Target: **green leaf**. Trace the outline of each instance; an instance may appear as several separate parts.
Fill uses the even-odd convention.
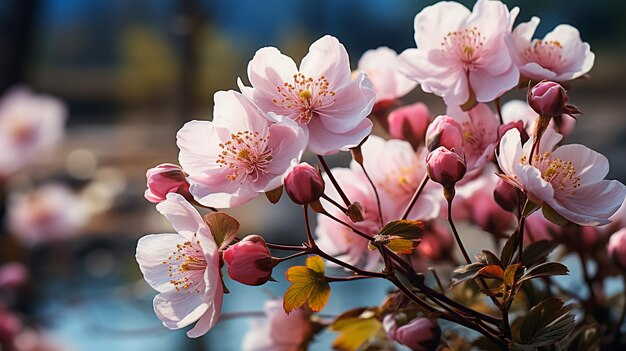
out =
[[[504,282],[507,286],[511,287],[515,284],[517,272],[521,269],[521,265],[518,263],[508,266],[504,272],[504,279],[503,277]]]
[[[382,331],[382,324],[378,319],[372,318],[361,318],[356,317],[352,318],[345,318],[334,322],[329,329],[333,331],[341,333],[333,343],[333,349],[339,350],[354,351],[361,349],[362,346],[375,336]]]
[[[509,238],[502,249],[500,256],[501,263],[505,266],[509,266],[516,252],[519,245],[519,234],[516,230]]]
[[[364,221],[363,210],[362,205],[357,201],[355,201],[348,206],[346,214],[353,223],[356,223]]]
[[[265,194],[267,198],[272,204],[276,204],[280,199],[283,193],[283,187],[281,184],[281,186],[275,189],[265,192]]]
[[[396,238],[390,240],[385,246],[392,251],[398,254],[410,254],[418,246],[419,242],[400,238]]]
[[[519,340],[522,345],[543,346],[553,344],[565,337],[574,327],[575,318],[571,313],[573,305],[565,306],[563,301],[555,297],[551,297],[544,300],[530,310],[522,319],[520,326]]]
[[[395,220],[388,223],[380,230],[376,236],[377,239],[380,238],[380,240],[390,240],[393,238],[401,238],[410,240],[422,238],[424,230],[424,226],[423,222],[414,220]]]
[[[204,220],[209,227],[217,245],[221,250],[232,242],[239,230],[240,224],[236,219],[223,212],[213,212],[204,216]]]
[[[561,226],[566,225],[569,221],[563,217],[548,205],[544,203],[542,207],[542,212],[545,218],[554,223],[554,224],[561,225]]]
[[[498,265],[489,265],[480,269],[472,278],[483,277],[483,278],[494,279],[503,280],[504,276],[504,270]]]
[[[531,345],[524,345],[516,343],[512,343],[511,342],[509,351],[535,351],[536,349],[537,348]]]
[[[567,267],[560,263],[556,262],[545,262],[533,267],[525,272],[522,276],[519,281],[520,284],[525,281],[539,277],[544,277],[558,275],[568,275],[569,271]]]
[[[311,310],[315,312],[321,311],[326,304],[330,295],[330,287],[324,275],[325,271],[324,263],[321,257],[317,256],[310,256],[306,261],[306,266],[296,266],[290,267],[286,273],[286,280],[292,283],[288,288],[285,293],[283,301],[283,308],[288,315],[292,310],[300,308],[306,303]]]
[[[483,250],[481,254],[476,255],[476,259],[481,262],[485,263],[489,265],[497,265],[501,267],[502,267],[502,264],[499,258],[493,253],[487,250]]]
[[[522,261],[525,267],[531,267],[539,262],[544,261],[547,257],[558,245],[554,242],[549,240],[540,240],[530,244],[524,249],[524,253]]]

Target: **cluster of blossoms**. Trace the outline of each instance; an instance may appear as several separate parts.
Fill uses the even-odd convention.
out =
[[[299,66],[273,46],[258,50],[248,65],[248,86],[238,79],[239,90],[215,93],[213,121],[190,121],[178,131],[179,165],[165,164],[149,170],[146,196],[170,222],[176,233],[148,235],[139,240],[136,257],[147,283],[160,293],[154,298],[154,310],[167,328],[177,329],[196,324],[186,335],[199,338],[218,322],[226,288],[222,265],[231,279],[246,285],[261,285],[272,280],[272,269],[279,263],[308,254],[307,265],[290,267],[285,277],[291,284],[282,301],[269,301],[264,309],[270,323],[256,323],[244,341],[243,350],[302,350],[324,327],[342,333],[333,347],[346,350],[393,347],[395,341],[416,350],[430,350],[460,342],[450,333],[443,341],[438,319],[454,322],[483,335],[484,342],[495,348],[533,349],[560,341],[570,345],[577,336],[569,306],[557,297],[537,300],[537,295],[526,295],[530,311],[511,303],[517,296],[541,285],[531,279],[544,277],[547,296],[552,295],[550,276],[567,274],[567,268],[558,262],[546,262],[551,251],[560,243],[566,252],[582,252],[588,244],[599,249],[610,240],[607,276],[626,267],[626,239],[617,212],[626,197],[626,187],[616,180],[605,180],[609,169],[607,158],[582,145],[561,145],[563,137],[572,131],[578,109],[570,104],[563,84],[588,74],[595,57],[574,27],[561,25],[543,39],[532,39],[539,20],[535,17],[513,28],[519,9],[508,9],[501,1],[479,0],[472,11],[457,3],[443,2],[427,7],[415,17],[415,47],[398,54],[385,46],[365,53],[352,73],[346,48],[335,38],[327,35],[313,43]],[[239,221],[219,210],[243,205],[263,193],[274,204],[284,190],[292,201],[304,208],[305,225],[301,247],[267,243],[260,234],[238,238]],[[351,311],[328,323],[314,315],[326,305],[331,283],[366,278],[388,279],[397,289],[383,305]],[[458,267],[454,239],[465,262],[450,275],[450,288],[463,285],[471,296],[477,289],[497,310],[486,315],[467,301],[460,302],[425,283],[426,274],[432,271],[437,282],[442,283],[432,265]],[[461,220],[492,237],[500,256],[485,249],[472,260],[454,223]],[[442,97],[448,108],[435,118],[424,103],[402,105],[400,99],[418,85],[425,91]],[[350,150],[353,157],[349,167],[329,169],[324,156]],[[599,322],[609,325],[618,343],[620,321],[599,320],[599,301],[595,300],[585,310]],[[501,104],[502,95],[518,87],[528,89],[528,102],[513,100]],[[300,161],[306,152],[317,155],[321,169]],[[350,274],[337,277],[326,276],[324,259],[330,267]],[[603,276],[587,277],[591,298]],[[380,124],[385,135],[370,135],[374,122]],[[274,257],[274,249],[294,251],[292,256]],[[311,230],[308,217],[311,210],[317,213],[316,227]],[[210,212],[203,217],[195,207]],[[599,338],[589,345],[608,342]],[[520,322],[508,323],[515,314]]]

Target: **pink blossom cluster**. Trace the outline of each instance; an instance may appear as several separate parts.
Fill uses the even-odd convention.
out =
[[[472,11],[455,2],[442,2],[425,8],[415,17],[414,32],[417,47],[398,54],[385,46],[365,53],[352,73],[347,51],[337,38],[327,35],[314,42],[299,65],[274,47],[260,48],[248,64],[248,86],[239,78],[239,90],[215,93],[213,119],[189,121],[177,133],[180,166],[167,164],[148,170],[146,196],[170,222],[176,233],[148,235],[139,240],[136,257],[147,283],[160,293],[154,298],[154,310],[167,328],[176,329],[196,324],[187,334],[195,338],[208,332],[218,321],[225,290],[223,264],[232,280],[249,285],[260,285],[272,280],[272,267],[289,258],[273,257],[272,248],[282,248],[255,235],[240,239],[233,233],[224,238],[224,227],[201,215],[193,205],[212,211],[240,206],[263,193],[277,202],[283,187],[293,202],[304,207],[307,238],[300,252],[324,254],[329,266],[355,272],[385,272],[391,259],[372,246],[387,223],[405,220],[420,224],[421,236],[412,251],[400,253],[416,272],[426,272],[429,266],[443,260],[457,262],[452,234],[469,264],[469,258],[452,223],[457,220],[492,235],[497,242],[525,223],[525,243],[548,239],[566,243],[566,227],[589,228],[595,233],[610,224],[626,195],[626,187],[617,180],[605,180],[610,167],[607,158],[583,145],[562,143],[573,128],[578,109],[571,105],[562,84],[588,74],[595,57],[574,27],[562,24],[542,39],[532,38],[539,19],[513,26],[519,10],[493,0],[478,0]],[[269,323],[257,323],[244,340],[244,350],[272,350],[272,342],[299,347],[312,338],[311,311],[298,310],[287,317],[275,301],[265,305]],[[437,345],[442,332],[432,319],[418,317],[387,330],[388,338],[417,349]],[[404,104],[400,99],[418,85],[423,91],[443,97],[447,109],[433,114],[423,102]],[[626,236],[620,231],[611,239],[610,252],[620,266],[625,266]],[[346,167],[329,168],[323,156],[351,150],[352,162]],[[515,100],[504,101],[504,94],[518,87],[530,88],[527,102]],[[307,153],[318,155],[319,168],[300,161]],[[309,230],[308,211],[317,211],[316,228]],[[298,330],[287,335],[276,332],[287,323]],[[371,134],[374,122],[380,123],[381,136]]]

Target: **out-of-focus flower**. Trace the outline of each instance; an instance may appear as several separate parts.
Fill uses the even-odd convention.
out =
[[[437,345],[439,345],[441,336],[441,330],[437,324],[430,319],[422,317],[419,317],[414,319],[407,324],[400,327],[396,330],[395,336],[395,340],[415,351],[427,351],[436,349]]]
[[[294,310],[288,315],[284,312],[281,300],[270,300],[265,302],[264,311],[267,319],[262,319],[256,318],[251,321],[250,329],[245,334],[241,348],[242,351],[303,351],[307,349],[307,344],[313,334],[313,326],[310,320],[310,312],[302,309]]]
[[[389,100],[394,100],[405,95],[415,88],[417,83],[409,79],[398,71],[398,55],[394,50],[387,47],[380,47],[374,50],[367,50],[361,57],[358,62],[357,71],[365,72],[370,80],[376,96],[376,103]]]
[[[386,332],[387,336],[390,340],[395,341],[395,335],[398,328],[398,327],[395,314],[391,313],[393,314],[386,314],[382,321],[383,328]]]
[[[423,142],[428,126],[431,120],[431,116],[428,107],[423,103],[419,102],[414,104],[404,106],[396,109],[391,112],[388,117],[389,131],[390,134],[393,138],[405,140],[409,141],[413,146],[418,145]]]
[[[178,234],[158,234],[146,235],[139,240],[137,246],[136,259],[147,283],[160,293],[154,298],[153,305],[157,317],[162,320],[164,326],[170,329],[179,329],[196,322],[196,326],[187,332],[188,337],[198,337],[204,335],[217,323],[221,309],[223,297],[223,287],[220,272],[218,248],[208,226],[195,208],[180,195],[175,193],[169,193],[166,200],[156,206],[157,210],[167,218]]]
[[[427,152],[425,148],[419,148],[416,153],[408,142],[397,140],[387,140],[371,135],[361,148],[363,155],[363,166],[378,189],[379,194],[382,194],[384,199],[392,199],[389,204],[384,207],[391,219],[399,219],[402,215],[413,195],[426,175],[426,160]],[[439,210],[439,204],[433,196],[431,189],[428,185],[424,192],[420,197],[409,215],[410,219],[426,220],[436,217]],[[351,168],[357,173],[359,166],[353,162]],[[438,188],[435,193],[440,193]]]
[[[263,238],[258,235],[249,235],[239,242],[231,246],[223,252],[223,258],[227,265],[229,276],[234,280],[246,285],[257,286],[265,283],[270,280],[274,264],[271,254]]]
[[[186,175],[182,168],[176,165],[165,163],[149,169],[146,174],[147,182],[147,189],[144,195],[147,200],[154,203],[158,203],[166,199],[166,195],[171,192],[179,193],[190,200],[192,198],[189,192],[189,185],[185,179]]]
[[[11,232],[27,245],[32,245],[65,238],[72,235],[89,220],[89,215],[83,202],[76,194],[65,185],[57,184],[47,184],[30,193],[24,194],[12,194],[9,199],[8,208],[8,225]]]
[[[461,126],[454,118],[445,115],[441,115],[436,117],[432,123],[428,127],[426,134],[426,146],[429,151],[433,151],[439,147],[442,146],[459,154],[462,158],[464,154],[464,149],[463,140],[464,142],[463,130]]]
[[[7,309],[3,304],[0,304],[0,343],[3,345],[12,345],[15,338],[19,333],[22,329],[23,326],[20,318]]]
[[[67,351],[76,350],[65,340],[60,340],[45,331],[35,330],[29,328],[25,328],[13,340],[13,351]]]
[[[430,179],[440,184],[446,188],[452,188],[458,181],[462,179],[466,172],[466,165],[464,160],[456,153],[449,150],[442,146],[433,151],[428,155],[426,160],[427,164],[427,171]]]
[[[538,17],[533,17],[529,22],[521,23],[514,29],[510,38],[507,42],[512,57],[519,69],[522,76],[535,81],[547,79],[563,82],[577,78],[589,72],[594,63],[595,55],[590,50],[589,44],[582,42],[579,31],[575,28],[566,24],[559,25],[542,39],[531,40],[540,21]]]
[[[248,65],[248,78],[253,88],[246,87],[239,81],[240,90],[266,113],[272,112],[277,115],[268,114],[269,118],[275,120],[276,115],[286,116],[299,124],[309,135],[308,148],[311,152],[322,155],[331,153],[357,146],[372,130],[372,122],[366,118],[372,110],[376,96],[369,80],[365,74],[361,72],[352,80],[348,55],[344,46],[334,37],[327,35],[313,43],[298,68],[293,60],[273,47],[266,47],[258,50]]]
[[[282,185],[283,176],[290,166],[298,161],[306,145],[306,137],[300,127],[290,119],[276,117],[279,121],[270,124],[261,111],[242,95],[233,91],[224,92],[220,91],[214,95],[215,104],[213,121],[190,121],[177,132],[177,143],[180,149],[179,161],[184,170],[189,174],[190,192],[198,202],[204,205],[221,208],[238,206],[254,198],[261,192],[270,191]]]
[[[626,269],[626,228],[624,228],[611,235],[607,248],[608,254],[621,269]]]
[[[555,224],[545,218],[541,211],[536,211],[527,217],[525,222],[524,237],[525,242],[529,243],[541,240],[550,240],[554,239],[554,235],[560,233],[563,228]]]
[[[608,160],[602,155],[582,145],[573,144],[554,148],[563,136],[548,127],[531,161],[528,160],[533,140],[532,138],[522,146],[519,132],[515,129],[509,130],[501,140],[498,161],[506,181],[525,192],[531,201],[539,205],[547,205],[567,220],[582,225],[600,225],[609,223],[608,218],[618,210],[626,195],[626,187],[618,181],[604,179],[609,169]]]
[[[307,204],[317,200],[323,195],[325,187],[325,183],[318,169],[304,162],[294,167],[287,175],[284,180],[286,191],[291,200],[298,204]]]
[[[479,0],[475,5],[472,12],[457,2],[441,2],[423,9],[415,18],[414,22],[416,49],[408,49],[400,55],[400,71],[410,78],[418,82],[425,92],[430,92],[442,97],[447,105],[459,106],[472,101],[490,102],[518,84],[519,72],[508,52],[505,42],[505,37],[510,34],[512,23],[517,14],[517,8],[510,13],[505,5],[499,1]]]
[[[369,269],[373,269],[379,264],[380,255],[377,251],[373,251],[368,248],[368,240],[357,235],[345,226],[319,213],[317,217],[317,225],[315,229],[316,241],[319,247],[324,251],[348,263]],[[353,224],[355,228],[369,235],[374,235],[382,228],[374,193],[372,188],[362,172],[345,168],[335,168],[330,170],[340,186],[351,201],[358,202],[361,206],[364,220]],[[347,223],[351,222],[347,215],[322,198],[321,202],[328,213]],[[391,201],[384,193],[380,193],[383,215],[382,223],[386,223],[389,219],[389,213],[391,209]],[[336,201],[342,201],[334,187],[327,187],[327,196]]]
[[[62,138],[66,116],[66,108],[60,100],[49,96],[35,94],[24,88],[14,88],[4,95],[0,101],[0,151],[0,176],[6,176],[41,158],[43,154],[50,151]]]
[[[497,235],[503,234],[515,224],[515,218],[513,214],[501,208],[494,198],[494,191],[500,179],[496,174],[495,167],[487,167],[481,175],[476,179],[456,189],[457,190],[458,204],[466,208],[469,220],[484,230]],[[515,188],[505,183],[511,190],[515,191]]]
[[[486,104],[479,104],[467,112],[462,111],[458,106],[448,106],[447,112],[448,116],[453,117],[461,126],[463,138],[463,151],[467,164],[468,171],[479,169],[488,161],[492,160],[494,156],[494,152],[498,139],[498,133],[499,121],[497,117]]]
[[[449,258],[453,247],[453,238],[448,226],[441,225],[440,223],[434,221],[427,224],[425,230],[424,235],[419,245],[416,250],[416,255],[419,257],[425,256],[432,261],[443,260]]]
[[[0,266],[0,289],[16,289],[20,287],[26,283],[29,278],[29,274],[28,270],[22,263],[18,262],[8,262]]]
[[[542,81],[530,89],[528,96],[528,105],[540,116],[554,117],[559,116],[564,113],[564,109],[568,98],[566,91],[560,84],[550,81]]]

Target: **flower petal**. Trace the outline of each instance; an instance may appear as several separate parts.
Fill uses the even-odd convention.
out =
[[[198,232],[200,228],[206,227],[206,224],[198,212],[182,195],[175,193],[169,193],[164,201],[156,205],[156,209],[163,215],[166,217],[176,231],[187,240],[191,240],[194,234]]]
[[[603,180],[609,172],[609,162],[607,158],[601,154],[590,149],[582,145],[576,144],[571,144],[558,147],[552,154],[552,158],[558,158],[565,161],[571,161],[576,172],[576,176],[579,177],[582,185],[593,183]]]
[[[373,125],[371,121],[366,118],[355,128],[349,132],[340,134],[334,133],[326,129],[320,121],[316,119],[312,119],[308,124],[309,138],[308,150],[319,155],[325,155],[335,153],[341,150],[346,150],[349,148],[357,146],[371,131]]]
[[[137,244],[136,255],[136,259],[146,281],[151,287],[160,292],[164,292],[174,288],[170,281],[171,279],[169,269],[170,266],[164,263],[168,258],[176,249],[178,244],[182,244],[188,240],[177,234],[152,234],[140,238]]]
[[[308,54],[303,59],[300,66],[300,72],[306,76],[315,79],[323,76],[329,81],[331,90],[338,89],[349,83],[351,79],[351,72],[348,54],[344,46],[334,36],[326,35],[315,42],[310,46]]]

